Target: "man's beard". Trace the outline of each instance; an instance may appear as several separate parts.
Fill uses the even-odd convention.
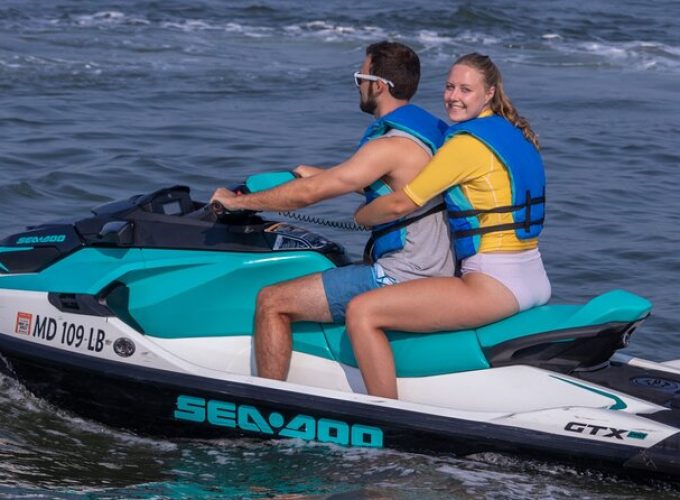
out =
[[[373,87],[372,82],[369,82],[369,87],[367,95],[365,101],[361,95],[360,102],[360,109],[364,112],[373,115],[377,107],[377,103],[374,96],[373,91]]]

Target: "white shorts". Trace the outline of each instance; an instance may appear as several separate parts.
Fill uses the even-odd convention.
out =
[[[547,303],[551,295],[551,286],[544,268],[538,248],[526,251],[507,253],[478,253],[462,261],[462,274],[473,272],[481,272],[499,281],[511,291],[518,302],[520,311]]]

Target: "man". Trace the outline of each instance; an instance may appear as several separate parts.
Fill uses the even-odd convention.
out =
[[[300,165],[295,171],[301,178],[265,191],[239,196],[224,188],[216,189],[211,201],[218,201],[228,210],[246,209],[268,211],[294,210],[326,199],[364,189],[368,200],[401,188],[419,173],[442,142],[446,124],[422,109],[407,103],[416,92],[420,76],[420,62],[414,51],[400,43],[381,42],[368,46],[361,70],[353,75],[360,94],[360,109],[376,118],[361,139],[358,150],[348,160],[328,169]],[[436,207],[441,201],[434,200],[406,221],[386,227],[374,228],[373,265],[354,265],[332,269],[263,288],[258,295],[255,322],[255,340],[256,362],[259,376],[281,380],[286,380],[292,353],[291,321],[344,322],[345,307],[353,297],[366,291],[393,283],[426,276],[453,276],[454,264],[450,249],[450,240],[444,216]]]

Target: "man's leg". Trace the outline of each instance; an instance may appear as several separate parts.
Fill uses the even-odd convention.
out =
[[[256,361],[258,376],[285,381],[288,372],[292,351],[291,323],[295,321],[333,322],[320,273],[310,275],[263,288],[258,295],[255,319],[255,341]]]

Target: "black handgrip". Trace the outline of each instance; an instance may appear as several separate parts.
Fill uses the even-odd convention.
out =
[[[229,211],[218,201],[214,200],[210,203],[209,208],[210,210],[217,215],[223,215]]]

